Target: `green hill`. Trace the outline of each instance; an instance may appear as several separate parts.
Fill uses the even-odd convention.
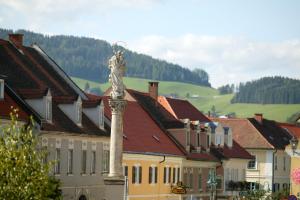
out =
[[[212,106],[215,106],[217,112],[220,114],[236,113],[237,117],[252,117],[254,113],[263,113],[266,118],[284,122],[290,116],[296,112],[300,110],[300,104],[251,104],[239,103],[231,104],[230,101],[234,94],[220,95],[216,89],[189,84],[184,83],[174,82],[160,81],[159,86],[159,93],[165,95],[173,94],[177,94],[178,97],[187,99],[200,110],[206,113],[211,110]],[[124,77],[124,81],[127,88],[135,89],[141,91],[148,91],[148,81],[150,80],[144,79]],[[103,92],[108,88],[110,84],[108,83],[101,84],[94,82],[74,77],[73,79],[82,89],[88,81],[91,88],[99,87]],[[189,94],[189,98],[187,98],[187,94]]]
[[[136,77],[150,79],[169,81],[176,81],[195,84],[197,85],[210,86],[209,77],[206,71],[198,68],[192,70],[183,67],[177,64],[170,63],[164,60],[156,59],[144,54],[140,54],[124,48],[120,46],[113,46],[106,41],[92,38],[61,35],[50,36],[24,30],[19,30],[15,32],[24,34],[24,45],[30,45],[34,43],[39,45],[60,66],[61,66],[68,75],[78,77],[89,80],[94,80],[104,82],[108,81],[109,70],[107,64],[108,64],[108,60],[113,54],[113,50],[123,50],[127,68],[125,73],[129,77]],[[14,31],[0,28],[0,38],[8,39],[8,34]]]

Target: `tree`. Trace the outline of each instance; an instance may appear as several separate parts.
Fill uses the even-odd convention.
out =
[[[299,124],[300,123],[296,121],[300,118],[300,112],[297,112],[291,115],[291,116],[287,118],[287,122],[294,124],[298,124],[297,123]]]
[[[37,135],[33,133],[32,126],[33,128],[33,122],[23,125],[18,120],[17,110],[15,108],[11,114],[11,122],[7,125],[1,125],[0,130],[0,199],[11,200],[19,199],[28,200],[61,199],[61,191],[59,190],[60,182],[52,177],[49,176],[49,170],[52,165],[51,163],[42,163],[47,153],[39,147]]]

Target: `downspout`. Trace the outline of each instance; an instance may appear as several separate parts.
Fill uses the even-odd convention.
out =
[[[274,174],[275,170],[275,154],[277,153],[277,149],[276,148],[274,152],[273,150],[273,159],[272,174],[272,183],[271,188],[272,186],[272,192],[275,192],[275,185],[274,184],[275,178]]]
[[[157,174],[158,178],[157,176],[158,184],[158,199],[160,199],[160,180],[161,180],[159,175],[160,173],[159,174],[160,168],[160,164],[164,162],[165,162],[166,158],[165,154],[163,157],[163,160],[161,161],[159,161],[158,170]]]

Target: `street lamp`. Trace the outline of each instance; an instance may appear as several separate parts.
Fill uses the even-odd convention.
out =
[[[296,154],[300,155],[300,153],[296,152],[299,140],[298,142],[298,139],[295,137],[293,137],[290,141],[291,146],[293,154],[293,155]]]
[[[217,183],[216,178],[216,174],[215,170],[210,170],[209,172],[208,179],[207,183],[208,185],[211,189],[211,193],[210,200],[215,200],[215,198],[214,191],[215,193]]]

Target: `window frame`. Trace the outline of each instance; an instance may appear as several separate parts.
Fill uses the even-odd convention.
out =
[[[109,159],[110,155],[110,151],[105,149],[103,149],[102,154],[102,173],[109,173],[109,165],[110,159],[109,161],[110,157]]]
[[[257,160],[257,156],[255,155],[251,155],[255,158],[253,160],[252,158],[249,162],[248,160],[247,166],[247,170],[257,170],[258,163]],[[249,163],[252,162],[254,161],[254,167],[249,167]]]
[[[54,174],[56,175],[60,175],[60,173],[61,169],[60,171],[61,165],[60,161],[61,159],[61,150],[60,148],[56,148],[55,151],[55,161]]]
[[[81,175],[86,175],[87,173],[87,150],[83,149],[81,153]]]
[[[73,174],[73,168],[74,158],[73,160],[74,154],[74,150],[72,149],[68,149],[68,163],[67,174],[69,175]]]
[[[91,172],[90,173],[92,174],[96,174],[96,163],[97,159],[96,152],[97,151],[93,150],[91,152]]]

